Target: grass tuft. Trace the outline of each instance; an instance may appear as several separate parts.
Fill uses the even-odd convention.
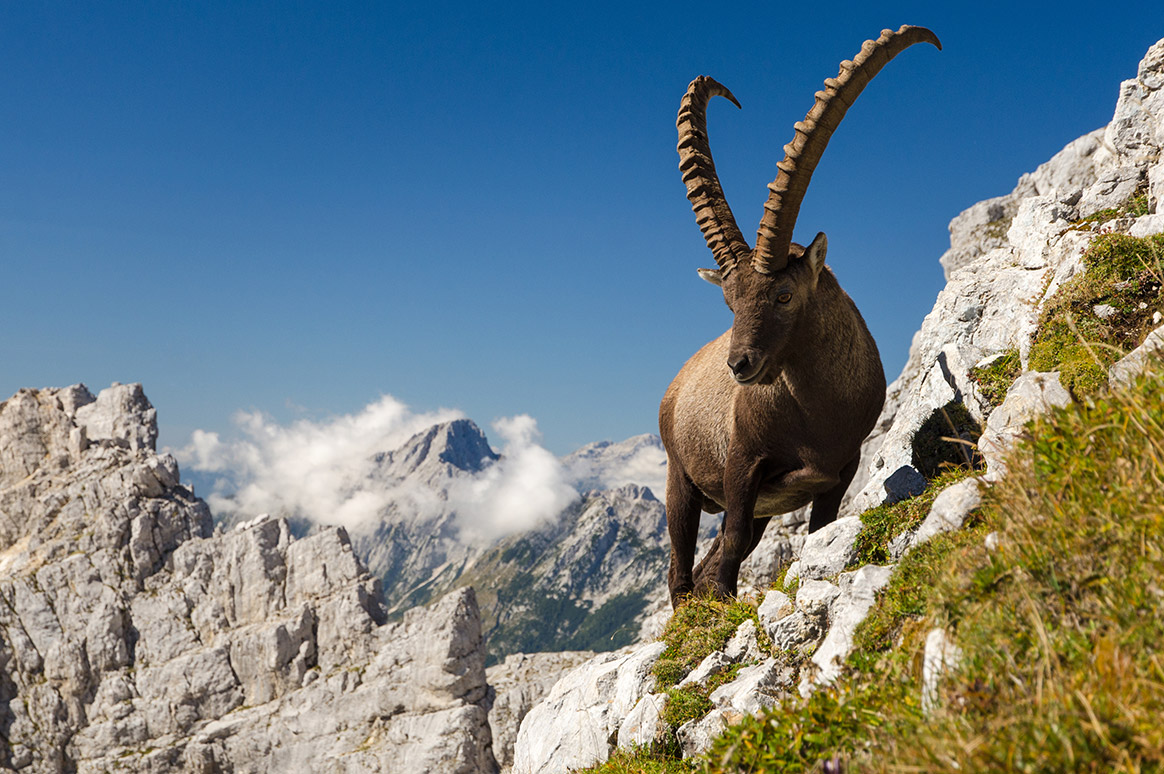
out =
[[[995,408],[1003,402],[1007,392],[1021,373],[1022,369],[1021,360],[1017,349],[1010,349],[985,365],[972,368],[969,373],[969,377],[978,387],[980,393],[991,409]]]
[[[662,638],[667,647],[651,669],[656,678],[656,692],[662,692],[675,685],[691,670],[712,652],[723,648],[739,626],[748,618],[759,624],[755,605],[738,599],[724,601],[710,594],[703,596],[692,596],[676,610],[664,630]]]

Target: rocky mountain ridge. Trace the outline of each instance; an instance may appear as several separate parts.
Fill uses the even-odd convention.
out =
[[[115,385],[95,396],[81,385],[63,389],[23,390],[0,405],[0,691],[1,767],[28,772],[357,771],[494,771],[480,615],[471,589],[451,594],[429,609],[412,610],[398,623],[386,623],[378,581],[359,564],[343,529],[328,529],[296,541],[283,520],[261,519],[226,532],[213,530],[209,509],[180,482],[174,458],[155,453],[156,414],[138,385]]]

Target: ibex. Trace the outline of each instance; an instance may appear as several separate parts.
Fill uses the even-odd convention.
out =
[[[812,174],[832,134],[865,86],[894,56],[915,43],[928,42],[941,49],[939,39],[927,28],[904,26],[865,43],[853,61],[842,61],[837,78],[828,80],[785,151],[761,218],[754,250],[747,245],[728,206],[712,160],[706,128],[706,107],[712,96],[722,96],[740,106],[729,90],[706,75],[694,79],[682,101],[677,120],[680,169],[700,228],[719,269],[698,269],[701,277],[720,286],[734,317],[732,328],[700,349],[684,366],[664,394],[660,409],[660,432],[668,457],[666,507],[671,549],[669,588],[673,606],[696,589],[708,588],[721,596],[735,595],[741,562],[757,545],[771,517],[811,504],[810,533],[832,522],[858,466],[861,443],[874,426],[885,398],[885,378],[877,348],[858,310],[825,264],[826,236],[820,232],[807,248],[792,242],[793,228]],[[700,512],[724,513],[721,531],[699,566],[693,570]]]

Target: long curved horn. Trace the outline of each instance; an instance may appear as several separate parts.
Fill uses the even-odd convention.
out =
[[[691,82],[681,102],[676,124],[679,138],[677,149],[680,157],[680,171],[700,229],[721,270],[726,273],[736,266],[737,261],[746,259],[751,251],[737,225],[720,184],[710,150],[706,122],[706,108],[712,96],[723,96],[740,108],[739,103],[729,90],[710,77],[700,76]]]
[[[915,43],[928,42],[941,50],[941,44],[934,32],[922,27],[903,25],[898,31],[884,30],[876,41],[866,41],[855,59],[841,62],[838,77],[825,80],[825,90],[816,92],[816,102],[803,121],[795,124],[795,137],[784,147],[785,157],[778,165],[778,177],[768,186],[770,193],[758,231],[752,266],[759,272],[769,273],[783,269],[787,264],[792,235],[802,201],[813,173],[833,132],[869,81],[894,57]]]

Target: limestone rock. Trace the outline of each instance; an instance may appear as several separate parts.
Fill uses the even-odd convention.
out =
[[[862,527],[859,518],[852,516],[839,519],[808,536],[805,540],[798,559],[791,564],[786,576],[787,580],[798,579],[817,579],[834,575],[842,570],[854,556],[855,539]]]
[[[801,694],[807,694],[815,685],[831,683],[839,675],[842,663],[852,648],[852,639],[857,627],[864,619],[875,600],[875,594],[887,584],[893,568],[873,565],[866,565],[855,571],[842,574],[839,578],[839,593],[829,607],[830,626],[824,641],[813,655],[811,661],[817,668],[816,674],[803,674],[800,688]]]
[[[639,700],[620,726],[617,739],[618,746],[625,749],[652,744],[660,739],[666,727],[662,719],[662,714],[666,700],[666,694],[658,693],[649,693]]]
[[[531,654],[511,654],[500,664],[487,668],[486,672],[490,695],[492,699],[488,715],[492,734],[494,755],[502,771],[508,770],[513,765],[513,750],[520,724],[529,710],[541,700],[565,673],[593,657],[595,653],[582,651],[566,651]]]
[[[1158,367],[1161,359],[1164,358],[1164,325],[1150,332],[1141,345],[1113,365],[1109,370],[1109,382],[1113,387],[1128,385],[1137,376],[1154,365]]]
[[[923,670],[921,702],[923,712],[929,714],[939,705],[939,682],[945,673],[958,667],[962,657],[962,651],[953,641],[944,629],[936,628],[929,632],[926,638],[923,659]]]
[[[784,690],[791,686],[793,677],[793,669],[771,657],[763,662],[741,669],[735,680],[719,687],[709,695],[710,700],[718,707],[746,714],[756,714],[766,707],[777,704]]]
[[[748,619],[741,624],[725,646],[724,653],[732,662],[751,662],[760,660],[763,656],[758,640],[758,631],[754,621]]]
[[[650,670],[665,648],[664,642],[657,642],[638,648],[600,654],[568,673],[555,684],[547,696],[530,711],[521,723],[514,752],[513,774],[564,774],[572,769],[587,767],[606,760],[617,740],[617,734],[625,718],[654,683]]]
[[[910,549],[920,545],[938,534],[959,529],[969,513],[981,503],[981,497],[978,481],[972,477],[951,485],[942,490],[935,499],[930,511],[917,530],[909,544]]]
[[[293,540],[286,521],[262,518],[240,529],[212,534],[209,510],[180,481],[174,459],[155,453],[155,414],[139,385],[116,385],[94,397],[82,386],[56,390],[24,390],[0,405],[0,611],[0,661],[6,686],[4,720],[9,744],[0,747],[0,767],[32,772],[329,770],[341,758],[347,770],[492,772],[482,636],[476,602],[471,590],[449,595],[431,608],[409,611],[400,622],[386,624],[378,585],[357,560],[342,529]]]
[[[683,758],[687,758],[702,754],[708,750],[715,738],[721,734],[732,721],[739,719],[742,715],[736,711],[722,708],[715,708],[705,716],[685,723],[676,732],[682,751]]]
[[[717,650],[705,657],[701,663],[679,682],[679,687],[691,685],[703,685],[713,676],[723,671],[732,665],[733,661],[725,652]]]
[[[995,480],[1005,472],[1005,455],[1021,435],[1026,422],[1053,407],[1067,405],[1071,400],[1070,396],[1060,383],[1058,372],[1043,373],[1037,372],[1028,372],[1021,375],[1009,389],[1003,403],[992,412],[979,443],[979,450],[986,461],[988,471],[987,480]]]

